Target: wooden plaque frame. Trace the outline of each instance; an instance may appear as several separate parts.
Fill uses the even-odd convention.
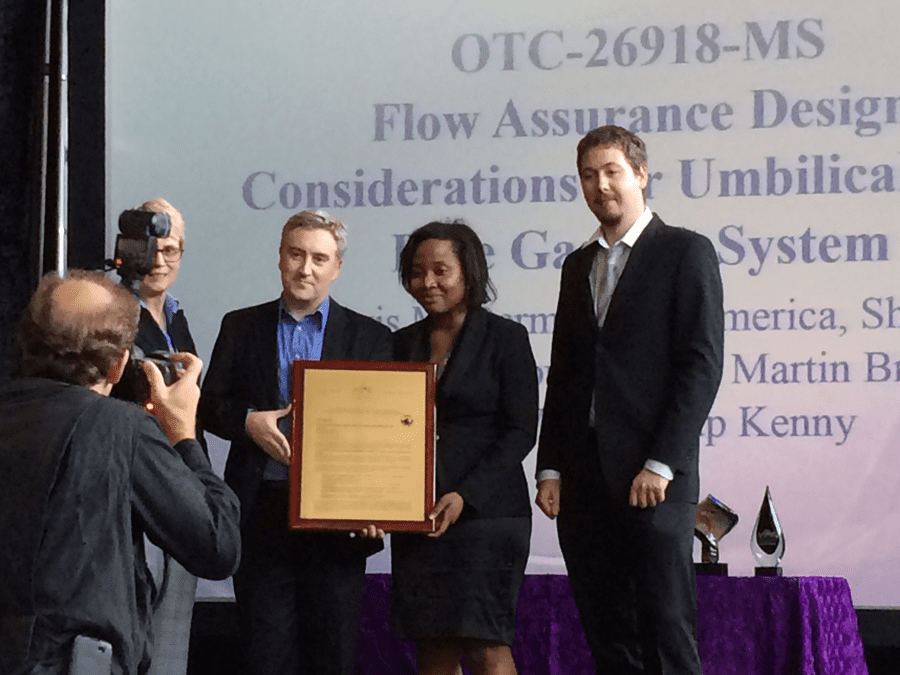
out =
[[[372,524],[385,531],[433,532],[436,528],[435,523],[427,517],[434,507],[435,483],[435,365],[428,363],[369,361],[298,361],[292,364],[291,461],[289,475],[290,491],[289,524],[292,529],[335,530],[355,531],[363,529]],[[424,441],[422,449],[424,456],[424,470],[421,512],[412,519],[395,519],[363,516],[353,517],[324,515],[320,513],[307,517],[302,511],[304,488],[313,491],[310,482],[320,475],[304,459],[304,446],[308,447],[311,456],[316,443],[312,437],[311,420],[305,419],[306,397],[318,395],[312,388],[325,383],[340,388],[348,385],[348,375],[359,378],[345,394],[353,399],[352,406],[358,406],[362,417],[371,408],[389,424],[378,424],[381,428],[395,423],[393,413],[397,413],[396,423],[402,426],[415,424],[417,416],[383,409],[391,402],[374,390],[381,379],[377,373],[392,373],[419,387],[420,374],[424,374],[424,386],[421,393],[424,401]],[[372,487],[371,472],[369,476],[360,475],[359,482],[366,487]],[[311,385],[308,375],[312,372],[319,385]],[[370,460],[376,453],[369,453],[365,456]]]

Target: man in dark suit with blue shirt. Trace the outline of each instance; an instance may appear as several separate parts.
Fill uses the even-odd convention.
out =
[[[283,288],[280,299],[229,313],[223,319],[202,390],[200,417],[208,431],[232,442],[225,470],[225,481],[235,490],[242,504],[242,563],[233,580],[242,634],[247,641],[247,672],[263,675],[353,675],[359,610],[364,583],[366,557],[383,547],[381,540],[353,537],[347,532],[299,532],[288,529],[288,468],[291,453],[286,424],[290,410],[291,364],[294,360],[391,360],[390,329],[341,305],[327,295],[329,286],[340,274],[347,233],[341,221],[321,212],[301,212],[291,217],[283,228],[278,262]]]
[[[579,143],[577,162],[584,198],[601,225],[586,244],[568,256],[563,266],[538,455],[538,505],[549,518],[556,518],[560,543],[578,609],[598,673],[701,675],[696,636],[696,596],[692,554],[693,528],[699,489],[699,433],[713,403],[721,379],[723,356],[723,295],[717,256],[710,240],[696,233],[666,225],[644,205],[648,177],[646,149],[642,140],[621,127],[607,126],[590,131]]]

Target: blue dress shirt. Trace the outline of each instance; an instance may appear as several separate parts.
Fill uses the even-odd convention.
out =
[[[316,310],[298,320],[287,309],[282,301],[279,302],[279,321],[277,331],[277,341],[279,364],[278,376],[281,400],[281,407],[286,407],[291,400],[292,364],[294,360],[321,360],[325,329],[327,324],[331,298],[327,297]],[[269,457],[263,476],[265,480],[287,480],[289,476],[289,467]],[[283,417],[278,426],[289,439],[289,417]]]

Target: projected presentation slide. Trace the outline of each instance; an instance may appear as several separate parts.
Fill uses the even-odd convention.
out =
[[[397,329],[425,316],[397,280],[398,254],[411,230],[432,220],[464,218],[483,239],[498,297],[489,309],[523,324],[530,334],[543,396],[562,263],[599,225],[584,203],[574,157],[578,139],[595,125],[618,124],[640,134],[649,148],[648,206],[667,222],[708,236],[718,252],[725,292],[726,346],[724,380],[701,435],[701,498],[711,493],[738,513],[741,520],[720,546],[732,575],[753,574],[750,537],[767,485],[786,536],[785,574],[847,577],[857,605],[900,605],[900,309],[898,221],[900,198],[900,92],[895,71],[900,15],[888,0],[730,3],[468,1],[426,3],[400,0],[373,3],[266,0],[231,2],[159,0],[108,4],[108,66],[110,242],[117,213],[153,197],[165,197],[185,214],[186,247],[174,293],[185,311],[202,358],[208,360],[224,313],[277,298],[281,290],[277,266],[280,229],[291,213],[323,208],[348,226],[348,249],[332,294],[339,302]],[[553,523],[535,510],[529,572],[565,573]],[[387,551],[370,560],[370,569],[388,571]],[[213,439],[213,457],[220,464],[229,446]],[[534,452],[525,461],[529,479],[534,473]]]

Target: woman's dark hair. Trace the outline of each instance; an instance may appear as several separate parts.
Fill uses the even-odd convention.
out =
[[[496,290],[490,280],[482,242],[473,229],[460,219],[450,222],[431,222],[413,231],[400,254],[399,263],[399,277],[404,288],[409,291],[415,254],[419,246],[425,241],[433,239],[451,241],[454,252],[460,261],[466,285],[465,302],[468,309],[473,310],[496,298]]]

